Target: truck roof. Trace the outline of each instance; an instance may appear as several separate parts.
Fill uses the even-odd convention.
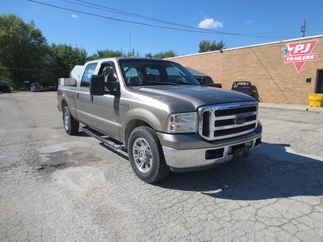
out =
[[[122,59],[126,59],[135,60],[135,59],[142,60],[159,60],[159,61],[161,60],[168,61],[168,60],[157,58],[140,57],[113,57],[109,58],[104,58],[98,59],[91,61],[86,62],[85,64],[92,63],[102,62],[111,61],[117,61]]]

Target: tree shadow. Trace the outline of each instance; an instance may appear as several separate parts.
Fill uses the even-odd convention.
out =
[[[177,174],[173,175],[159,186],[169,189],[200,192],[214,198],[218,198],[236,200],[257,200],[298,196],[323,196],[323,159],[317,158],[317,159],[297,154],[288,148],[290,145],[264,143],[247,159],[232,162],[213,169],[200,172],[196,172]]]

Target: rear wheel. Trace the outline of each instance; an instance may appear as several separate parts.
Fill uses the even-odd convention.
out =
[[[148,183],[156,183],[167,177],[169,173],[169,167],[166,165],[160,143],[153,129],[148,127],[142,126],[134,129],[131,133],[129,137],[128,144],[128,151],[131,165],[135,173],[139,178]]]
[[[74,135],[78,133],[79,131],[79,123],[71,114],[67,105],[65,104],[63,107],[63,122],[64,128],[67,134],[72,135]]]

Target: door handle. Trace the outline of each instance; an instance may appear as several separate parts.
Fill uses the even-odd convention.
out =
[[[76,96],[77,98],[78,100],[79,98],[79,94],[78,92]]]

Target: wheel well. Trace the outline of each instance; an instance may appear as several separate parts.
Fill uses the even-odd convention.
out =
[[[146,126],[152,128],[149,124],[141,120],[135,119],[136,120],[131,120],[127,125],[125,131],[125,137],[124,139],[125,143],[123,144],[127,145],[129,136],[132,130],[140,126]]]

